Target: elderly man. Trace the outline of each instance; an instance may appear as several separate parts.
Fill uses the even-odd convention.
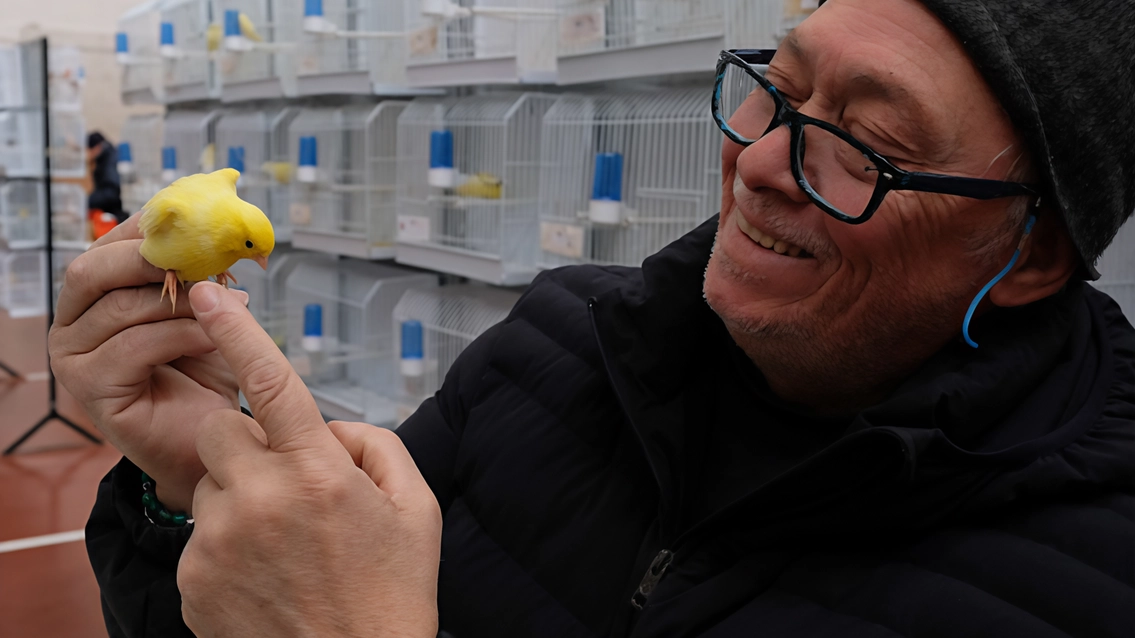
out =
[[[186,625],[200,636],[432,636],[439,629],[454,636],[1131,636],[1135,628],[1135,333],[1114,302],[1081,281],[1135,206],[1135,158],[1128,143],[1135,99],[1131,66],[1135,11],[1127,1],[830,0],[791,35],[774,57],[753,50],[722,54],[712,105],[725,140],[721,214],[634,269],[583,267],[547,272],[531,286],[509,317],[468,348],[433,399],[392,435],[360,424],[324,424],[301,383],[241,305],[243,294],[199,283],[172,319],[155,292],[163,274],[138,258],[135,223],[124,225],[71,266],[51,337],[54,368],[127,458],[103,481],[86,536],[112,636],[187,636]],[[247,394],[255,421],[236,410],[237,383]],[[1063,62],[1077,60],[1097,75],[1071,76]]]

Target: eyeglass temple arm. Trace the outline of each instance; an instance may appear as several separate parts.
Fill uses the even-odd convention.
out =
[[[1035,196],[1039,195],[1036,189],[1022,183],[915,172],[906,172],[900,171],[893,177],[894,182],[890,190],[903,190],[954,195],[977,199],[993,199],[1017,196]]]

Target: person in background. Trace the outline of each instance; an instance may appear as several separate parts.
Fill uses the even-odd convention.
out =
[[[116,148],[99,131],[93,131],[88,136],[87,145],[92,184],[92,190],[88,197],[88,208],[112,214],[121,223],[129,216],[123,209],[121,198],[121,184],[117,166],[118,161]]]
[[[1089,284],[1100,256],[1135,209],[1135,3],[1118,0],[828,0],[771,52],[721,52],[716,73],[745,89],[724,96],[708,81],[704,99],[723,135],[720,213],[634,268],[584,264],[540,273],[510,314],[464,350],[443,384],[395,433],[361,424],[325,423],[304,384],[243,305],[248,295],[202,281],[173,316],[158,300],[164,273],[141,260],[133,217],[70,266],[50,338],[52,368],[126,458],[102,481],[85,536],[111,636],[432,638],[440,629],[456,638],[587,637],[1128,638],[1135,635],[1135,330],[1115,302]],[[248,399],[252,417],[239,410],[238,386]]]

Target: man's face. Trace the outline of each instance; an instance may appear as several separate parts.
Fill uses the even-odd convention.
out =
[[[856,370],[865,377],[906,373],[958,333],[967,305],[977,291],[1009,258],[1016,242],[1007,226],[1009,199],[984,201],[934,194],[891,192],[870,221],[856,227],[833,219],[812,204],[796,184],[790,169],[789,130],[784,125],[745,148],[726,139],[723,145],[723,194],[717,242],[704,282],[707,299],[738,342],[767,374],[790,359],[821,383],[823,374],[836,371],[854,385]],[[957,39],[916,0],[831,0],[800,26],[778,51],[766,76],[802,113],[836,124],[904,169],[1005,180],[1024,150],[1009,121]],[[803,256],[791,257],[759,245],[758,232],[804,249]]]

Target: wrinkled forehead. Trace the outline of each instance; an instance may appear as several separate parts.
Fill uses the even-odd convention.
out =
[[[769,73],[781,80],[797,84],[796,90],[819,93],[839,108],[855,100],[872,101],[894,115],[893,120],[943,144],[957,143],[958,137],[973,135],[984,126],[1011,126],[1004,112],[960,41],[930,10],[915,0],[829,0],[782,41]]]

